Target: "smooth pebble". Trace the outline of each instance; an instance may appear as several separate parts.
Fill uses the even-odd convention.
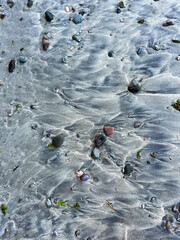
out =
[[[80,178],[81,181],[87,181],[89,179],[89,175],[87,174],[83,174]]]
[[[15,68],[15,60],[11,60],[9,63],[9,72],[13,72]]]
[[[104,132],[107,136],[112,134],[114,131],[114,127],[108,126],[104,126],[103,131],[104,129]]]
[[[52,138],[52,145],[56,148],[57,148],[61,147],[62,143],[63,143],[64,139],[62,135],[58,135]]]
[[[133,92],[131,93],[136,93],[140,91],[141,89],[141,84],[137,79],[133,79],[135,80],[132,80],[128,87],[128,91]]]
[[[78,24],[82,22],[83,18],[81,14],[77,15],[75,18],[74,16],[73,22],[76,24]]]
[[[46,11],[45,13],[45,17],[48,22],[50,22],[54,19],[54,15],[49,11]]]
[[[96,159],[98,159],[100,156],[100,152],[98,148],[94,148],[92,152],[92,157]]]
[[[98,147],[102,145],[106,140],[106,136],[103,134],[99,134],[101,135],[97,135],[95,138],[95,145]]]

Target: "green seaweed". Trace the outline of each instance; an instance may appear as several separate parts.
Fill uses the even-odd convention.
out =
[[[0,150],[0,155],[2,152],[2,150]]]
[[[18,111],[20,106],[20,103],[16,104],[16,111]]]
[[[18,240],[24,237],[18,237],[20,238],[16,238],[15,240]]]
[[[6,94],[4,94],[3,96],[4,100],[6,98]]]
[[[180,100],[178,100],[171,105],[171,106],[177,110],[180,111]]]
[[[141,152],[144,150],[139,150],[137,153],[137,158],[140,159],[141,159]]]
[[[23,51],[24,49],[25,48],[20,48],[20,51]]]
[[[153,11],[151,12],[154,14],[157,12]]]
[[[6,213],[7,207],[5,204],[1,204],[1,210],[5,217]]]
[[[81,208],[80,204],[78,202],[73,206],[68,203],[61,201],[60,201],[57,203],[61,206],[67,205],[68,206],[75,209]]]
[[[48,145],[48,149],[49,147],[50,149],[55,147],[53,145],[52,143]]]
[[[143,19],[141,19],[137,22],[140,24],[144,24],[145,22],[145,20]]]

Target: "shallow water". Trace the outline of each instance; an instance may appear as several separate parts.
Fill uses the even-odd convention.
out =
[[[125,7],[120,14],[115,13],[118,1],[68,1],[36,0],[31,8],[26,8],[27,1],[15,1],[15,5],[11,8],[2,0],[0,10],[6,14],[5,20],[0,20],[0,54],[1,76],[0,97],[1,101],[0,116],[0,177],[1,189],[0,202],[7,205],[6,215],[0,214],[0,238],[14,240],[18,238],[36,240],[62,239],[125,240],[143,240],[150,239],[173,240],[180,239],[180,224],[177,220],[177,214],[172,212],[171,207],[180,202],[179,149],[180,142],[179,117],[180,112],[169,106],[180,97],[180,62],[175,59],[180,54],[179,49],[180,44],[172,42],[172,39],[180,39],[179,24],[180,4],[178,0],[143,1],[135,0],[124,1]],[[103,125],[114,126],[115,131],[100,148],[101,158],[95,161],[91,156],[95,134],[103,131]],[[142,87],[140,93],[134,94],[127,91],[128,84],[135,78],[141,79]],[[50,149],[46,146],[51,143],[51,136],[62,134],[64,141],[60,149]],[[84,9],[83,23],[76,25],[68,19],[77,15],[78,11]],[[46,52],[42,50],[41,39],[46,31],[50,41],[50,46]],[[81,206],[80,210],[56,204],[60,200],[73,204],[79,202]],[[91,177],[88,181],[82,182],[76,176],[77,170],[82,170]],[[135,171],[129,176],[125,176],[122,171],[126,163],[131,163]],[[45,10],[49,10],[56,16],[51,24],[44,19]],[[11,59],[16,59],[16,67],[13,73],[8,73],[8,65]],[[170,230],[164,227],[165,220],[170,218],[173,226]],[[166,27],[161,26],[167,20],[172,20],[175,25]],[[72,34],[79,34],[80,44],[72,40]],[[21,55],[28,59],[23,65],[18,60]],[[139,128],[133,128],[136,121],[143,122]],[[46,202],[50,198],[53,207],[47,208]],[[111,59],[108,55],[109,50],[114,50],[114,55]],[[61,59],[68,56],[68,63],[64,64]],[[140,159],[136,158],[138,150],[142,150]],[[139,57],[136,52],[142,46],[142,53]],[[71,8],[69,13],[64,12],[67,5]],[[144,25],[136,22],[141,19],[145,19]],[[106,200],[113,204],[114,210],[107,204]],[[160,47],[158,51],[153,49],[154,44]],[[72,6],[76,6],[76,13],[71,11]],[[81,233],[76,237],[75,233],[78,229]],[[116,159],[111,158],[110,153],[114,154]],[[115,163],[120,159],[120,167]],[[155,158],[149,155],[155,152]],[[53,235],[53,231],[57,232],[58,236]],[[78,3],[85,3],[82,7]],[[29,108],[33,105],[34,109]]]

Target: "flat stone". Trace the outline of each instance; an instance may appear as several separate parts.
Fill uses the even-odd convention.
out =
[[[44,35],[42,39],[42,46],[44,51],[46,51],[48,49],[49,45],[49,38],[48,37]]]
[[[128,175],[133,172],[133,168],[130,164],[126,164],[123,170],[125,170],[122,172],[126,175]]]
[[[92,152],[92,157],[96,159],[98,159],[100,156],[100,152],[98,148],[94,148]]]
[[[110,156],[114,159],[116,159],[116,155],[115,157],[114,153],[110,153]]]
[[[140,55],[141,55],[142,51],[142,48],[140,48],[137,50],[137,54]]]
[[[121,161],[119,160],[117,160],[116,165],[119,166],[121,165]]]
[[[46,11],[45,14],[45,19],[49,22],[51,22],[54,18],[54,16],[50,11]]]
[[[13,72],[15,68],[15,60],[11,60],[9,64],[9,72]]]
[[[134,128],[139,128],[142,124],[142,122],[136,121],[138,122],[134,122]]]
[[[128,91],[133,92],[131,93],[136,93],[140,91],[141,89],[141,84],[138,80],[134,79],[135,80],[132,80],[128,87]]]
[[[53,147],[57,148],[61,147],[62,144],[64,140],[64,137],[62,135],[58,135],[52,138],[52,143]]]
[[[108,126],[104,126],[103,131],[104,129],[104,132],[107,136],[112,134],[114,131],[114,127]]]
[[[76,24],[78,24],[82,22],[83,18],[81,14],[77,15],[75,18],[74,16],[73,22]]]
[[[175,24],[172,22],[172,21],[168,20],[161,25],[163,26],[171,26]]]
[[[106,140],[106,136],[104,134],[100,134],[96,136],[95,139],[95,145],[98,147],[102,145]]]
[[[49,208],[53,205],[52,204],[49,198],[46,202],[47,207]]]

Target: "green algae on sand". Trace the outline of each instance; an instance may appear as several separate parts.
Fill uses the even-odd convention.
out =
[[[177,110],[180,111],[180,100],[178,100],[171,105],[171,106]]]

